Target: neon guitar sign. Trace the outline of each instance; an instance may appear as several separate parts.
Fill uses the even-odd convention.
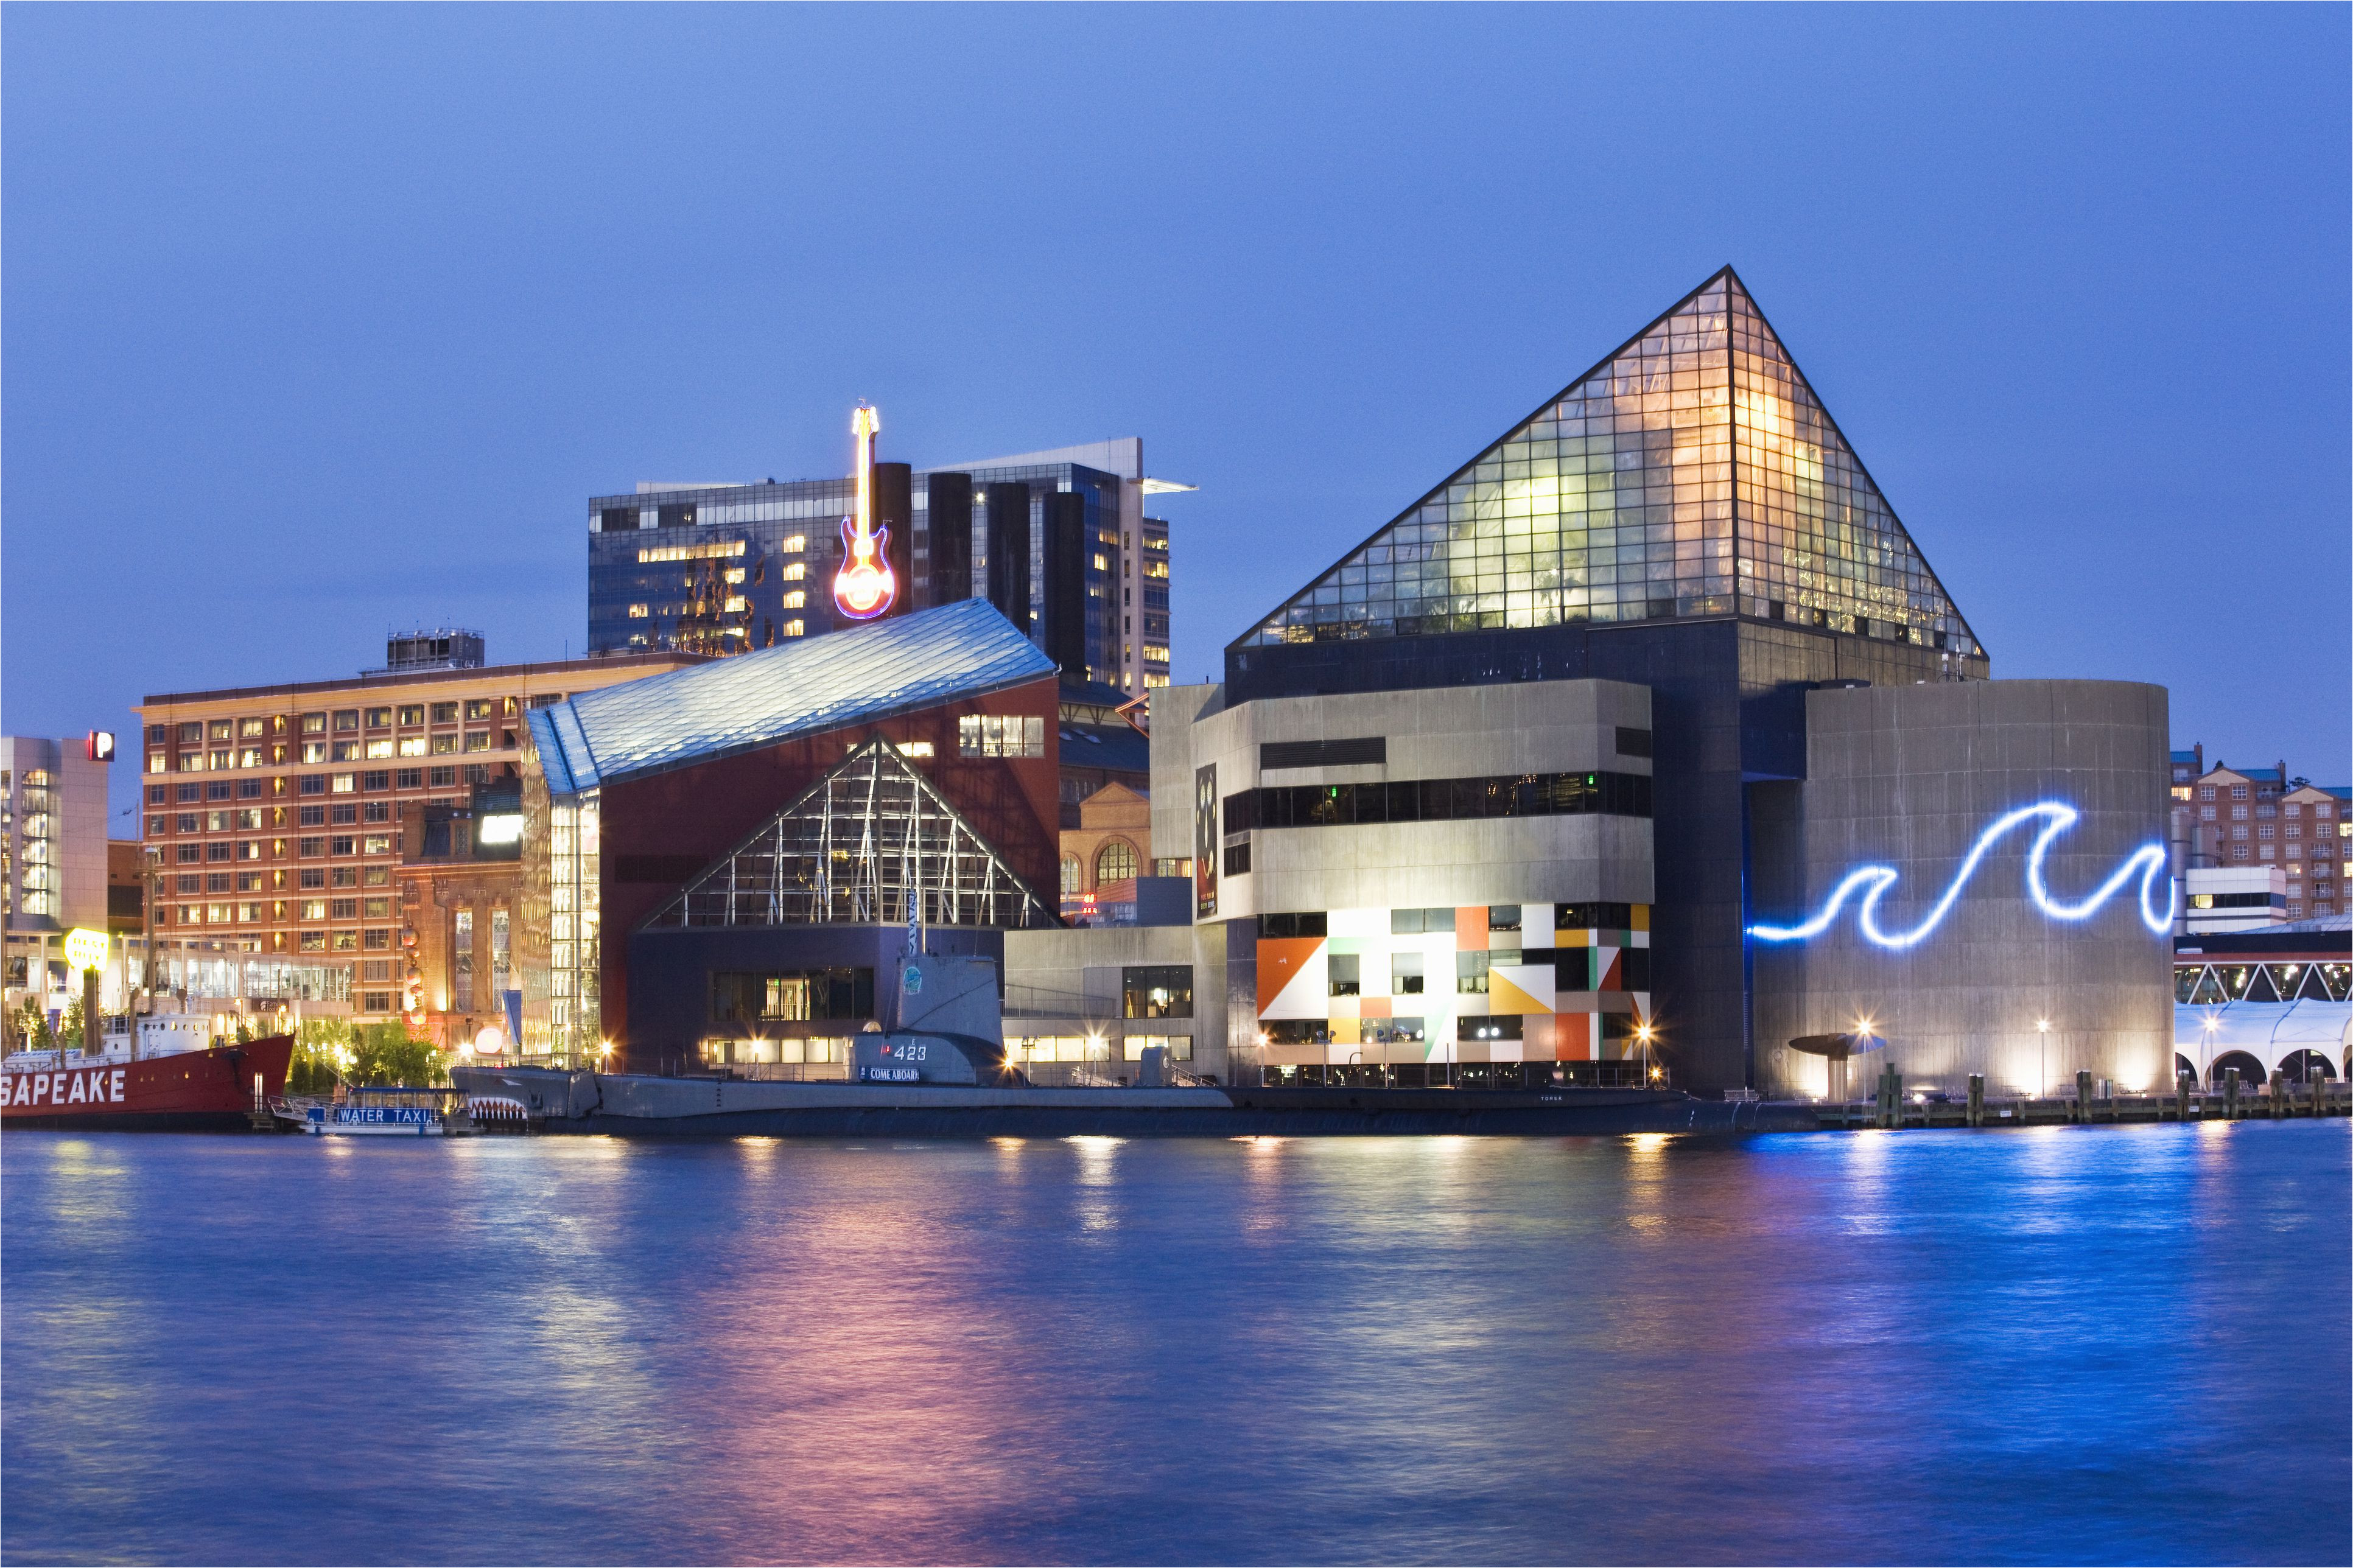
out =
[[[898,587],[887,554],[890,533],[887,524],[877,531],[872,522],[872,466],[874,441],[880,429],[878,411],[861,403],[853,413],[853,428],[856,448],[856,512],[840,522],[845,563],[833,579],[832,595],[839,612],[851,620],[870,620],[886,614],[895,603]]]
[[[2028,897],[2047,919],[2072,923],[2089,919],[2137,878],[2140,921],[2153,935],[2169,934],[2175,911],[2175,890],[2164,846],[2153,842],[2135,850],[2097,889],[2073,903],[2054,896],[2045,882],[2043,866],[2053,841],[2079,819],[2079,812],[2063,802],[2046,801],[2006,814],[1984,829],[1938,900],[1913,927],[1891,931],[1880,925],[1880,902],[1900,878],[1895,868],[1880,864],[1858,867],[1841,880],[1814,916],[1796,925],[1752,924],[1746,934],[1760,941],[1778,943],[1806,941],[1828,931],[1849,900],[1856,900],[1855,923],[1865,939],[1880,948],[1901,951],[1923,942],[1942,922],[1977,868],[1998,841],[2031,822],[2042,824],[2028,850],[2024,870]]]

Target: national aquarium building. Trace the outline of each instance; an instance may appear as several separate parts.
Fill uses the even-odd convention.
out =
[[[2168,700],[2157,686],[2076,680],[1992,681],[1988,651],[1737,276],[1719,271],[1381,527],[1226,648],[1223,683],[1154,693],[1154,855],[1193,858],[1195,930],[1166,956],[1198,955],[1197,994],[1236,1074],[1387,1083],[1591,1081],[1599,1065],[1637,1063],[1692,1089],[1816,1095],[1844,1087],[1845,1059],[1896,1061],[1911,1082],[2038,1090],[2084,1069],[2128,1089],[2170,1079],[2172,877],[2164,855]]]

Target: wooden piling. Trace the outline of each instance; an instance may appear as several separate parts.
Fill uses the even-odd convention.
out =
[[[2239,1068],[2233,1067],[2225,1068],[2224,1083],[2225,1120],[2236,1121],[2240,1113],[2241,1084]]]
[[[1984,1119],[1985,1078],[1983,1074],[1969,1074],[1968,1081],[1968,1099],[1967,1125],[1972,1128],[1982,1127]]]

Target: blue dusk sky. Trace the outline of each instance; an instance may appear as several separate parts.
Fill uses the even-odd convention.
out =
[[[0,12],[0,701],[11,733],[124,730],[144,692],[336,677],[380,661],[386,629],[450,622],[482,629],[495,661],[577,654],[585,638],[586,498],[641,481],[839,475],[854,399],[881,405],[885,456],[920,464],[1135,434],[1152,472],[1202,487],[1173,498],[1176,678],[1209,677],[1227,641],[1723,263],[1736,266],[2006,676],[2118,677],[2169,686],[2176,743],[2343,783],[2348,763],[2348,9],[2344,6],[1885,7],[72,6],[17,5]]]

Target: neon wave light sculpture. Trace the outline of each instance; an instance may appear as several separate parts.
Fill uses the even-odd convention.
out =
[[[2152,842],[2133,852],[2094,892],[2073,903],[2054,898],[2044,880],[2044,859],[2055,839],[2080,819],[2080,812],[2063,802],[2047,801],[2010,812],[1991,824],[1978,838],[1940,898],[1918,923],[1907,931],[1887,931],[1879,923],[1877,906],[1900,878],[1895,868],[1872,864],[1852,870],[1831,892],[1820,910],[1801,924],[1784,926],[1762,924],[1749,926],[1747,935],[1774,943],[1806,941],[1830,929],[1849,899],[1857,899],[1856,923],[1865,938],[1881,948],[1902,951],[1921,942],[1940,924],[1983,859],[2001,839],[2024,824],[2039,820],[2043,824],[2028,850],[2025,873],[2029,896],[2045,916],[2057,921],[2082,921],[2095,914],[2137,874],[2139,914],[2144,925],[2158,937],[2171,932],[2176,892],[2164,846]],[[2152,900],[2160,879],[2165,891],[2162,910]]]

